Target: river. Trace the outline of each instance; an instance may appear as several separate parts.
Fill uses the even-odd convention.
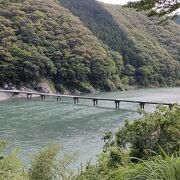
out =
[[[0,102],[0,139],[8,140],[8,150],[17,147],[21,149],[20,156],[25,163],[29,162],[30,157],[41,148],[52,142],[61,144],[64,152],[78,152],[79,154],[76,165],[79,169],[81,163],[85,164],[89,160],[95,161],[97,154],[102,150],[103,144],[102,137],[106,131],[114,131],[119,127],[123,125],[125,119],[133,120],[141,116],[137,111],[139,105],[128,103],[123,103],[120,105],[120,109],[115,109],[115,105],[114,102],[110,102],[98,101],[98,107],[93,107],[93,102],[89,100],[80,100],[80,103],[75,105],[72,99],[64,98],[62,102],[58,102],[54,99],[50,98],[43,102],[40,101],[40,98],[34,98],[33,100],[17,99]],[[100,97],[138,100],[149,101],[174,102],[180,102],[180,88],[158,88],[156,89],[140,89],[132,91],[120,92],[107,92],[105,93],[101,92],[94,94],[84,94],[87,96],[96,96]],[[155,109],[155,105],[145,105],[145,111],[152,111]]]

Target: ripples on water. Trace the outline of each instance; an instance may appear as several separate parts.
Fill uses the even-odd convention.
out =
[[[0,102],[0,139],[6,139],[9,143],[9,149],[16,147],[21,147],[21,158],[28,163],[29,155],[35,153],[42,147],[50,143],[54,142],[62,144],[65,151],[75,152],[79,152],[80,156],[78,162],[78,166],[82,162],[84,163],[90,159],[95,160],[96,154],[102,150],[103,143],[101,139],[106,131],[114,130],[120,126],[122,126],[126,118],[132,120],[140,116],[137,112],[138,104],[122,103],[119,110],[115,109],[114,102],[98,102],[98,107],[93,107],[93,102],[90,100],[80,100],[79,105],[74,105],[72,99],[64,98],[62,102],[56,102],[56,99],[50,98],[43,102],[41,102],[39,98],[32,99],[34,100],[18,99]],[[159,88],[157,89],[142,89],[134,91],[120,92],[107,93],[85,94],[88,96],[96,96],[106,98],[112,98],[127,99],[149,101],[174,102],[180,102],[180,88]],[[150,105],[145,105],[145,111],[153,111],[156,106]]]

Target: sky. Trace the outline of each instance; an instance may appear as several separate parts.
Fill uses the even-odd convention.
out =
[[[115,4],[122,4],[120,5],[125,4],[130,1],[138,1],[136,0],[98,0],[106,3]]]

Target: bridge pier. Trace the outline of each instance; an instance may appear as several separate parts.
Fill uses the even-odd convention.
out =
[[[14,97],[15,93],[12,93],[12,99],[14,99]]]
[[[74,99],[74,104],[80,103],[79,102],[79,98],[77,97],[72,98]]]
[[[169,109],[172,110],[174,105],[173,104],[169,104]]]
[[[115,105],[117,110],[120,106],[120,101],[119,100],[115,100]]]
[[[97,99],[93,99],[93,104],[95,107],[98,103],[98,100]]]
[[[12,92],[12,99],[14,99],[14,96],[20,94],[17,92]]]
[[[27,94],[27,99],[32,99],[32,94]]]
[[[44,95],[40,95],[41,97],[41,101],[44,101],[46,98],[46,96]]]
[[[57,102],[61,101],[63,99],[61,97],[57,97]]]
[[[143,109],[144,111],[145,103],[144,102],[140,102],[139,104],[141,109]]]

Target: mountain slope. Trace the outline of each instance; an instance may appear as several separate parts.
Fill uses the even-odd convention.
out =
[[[27,85],[32,87],[36,87],[38,82],[45,78],[53,83],[60,92],[65,88],[72,89],[76,88],[83,91],[89,90],[93,87],[101,89],[111,90],[125,88],[120,79],[122,75],[123,63],[122,57],[119,53],[108,50],[108,48],[103,47],[102,43],[93,35],[91,31],[87,29],[79,19],[71,14],[67,9],[59,5],[57,1],[49,0],[18,0],[14,1],[4,1],[0,5],[0,85],[11,84],[18,86]]]
[[[166,27],[160,27],[155,19],[150,20],[142,13],[138,13],[131,9],[125,9],[120,6],[108,5],[99,3],[93,0],[59,0],[64,7],[69,8],[72,13],[80,18],[89,29],[105,44],[113,50],[120,52],[123,56],[125,60],[125,73],[129,78],[129,82],[135,80],[136,83],[145,86],[154,86],[177,85],[179,84],[180,74],[180,68],[179,64],[180,60],[180,27],[173,22],[172,22]]]
[[[180,84],[180,26],[170,21],[170,25],[166,27],[160,27],[155,19],[149,20],[143,13],[138,13],[131,9],[124,9],[119,6],[107,5],[99,3],[93,0],[62,0],[58,1],[54,0],[1,0],[0,7],[0,86],[3,87],[7,84],[16,85],[16,87],[27,86],[33,88],[37,88],[39,83],[44,80],[49,81],[59,91],[64,91],[65,89],[78,90],[86,92],[93,91],[93,88],[104,90],[128,89],[131,86],[144,86],[148,87],[157,86],[172,86]]]

